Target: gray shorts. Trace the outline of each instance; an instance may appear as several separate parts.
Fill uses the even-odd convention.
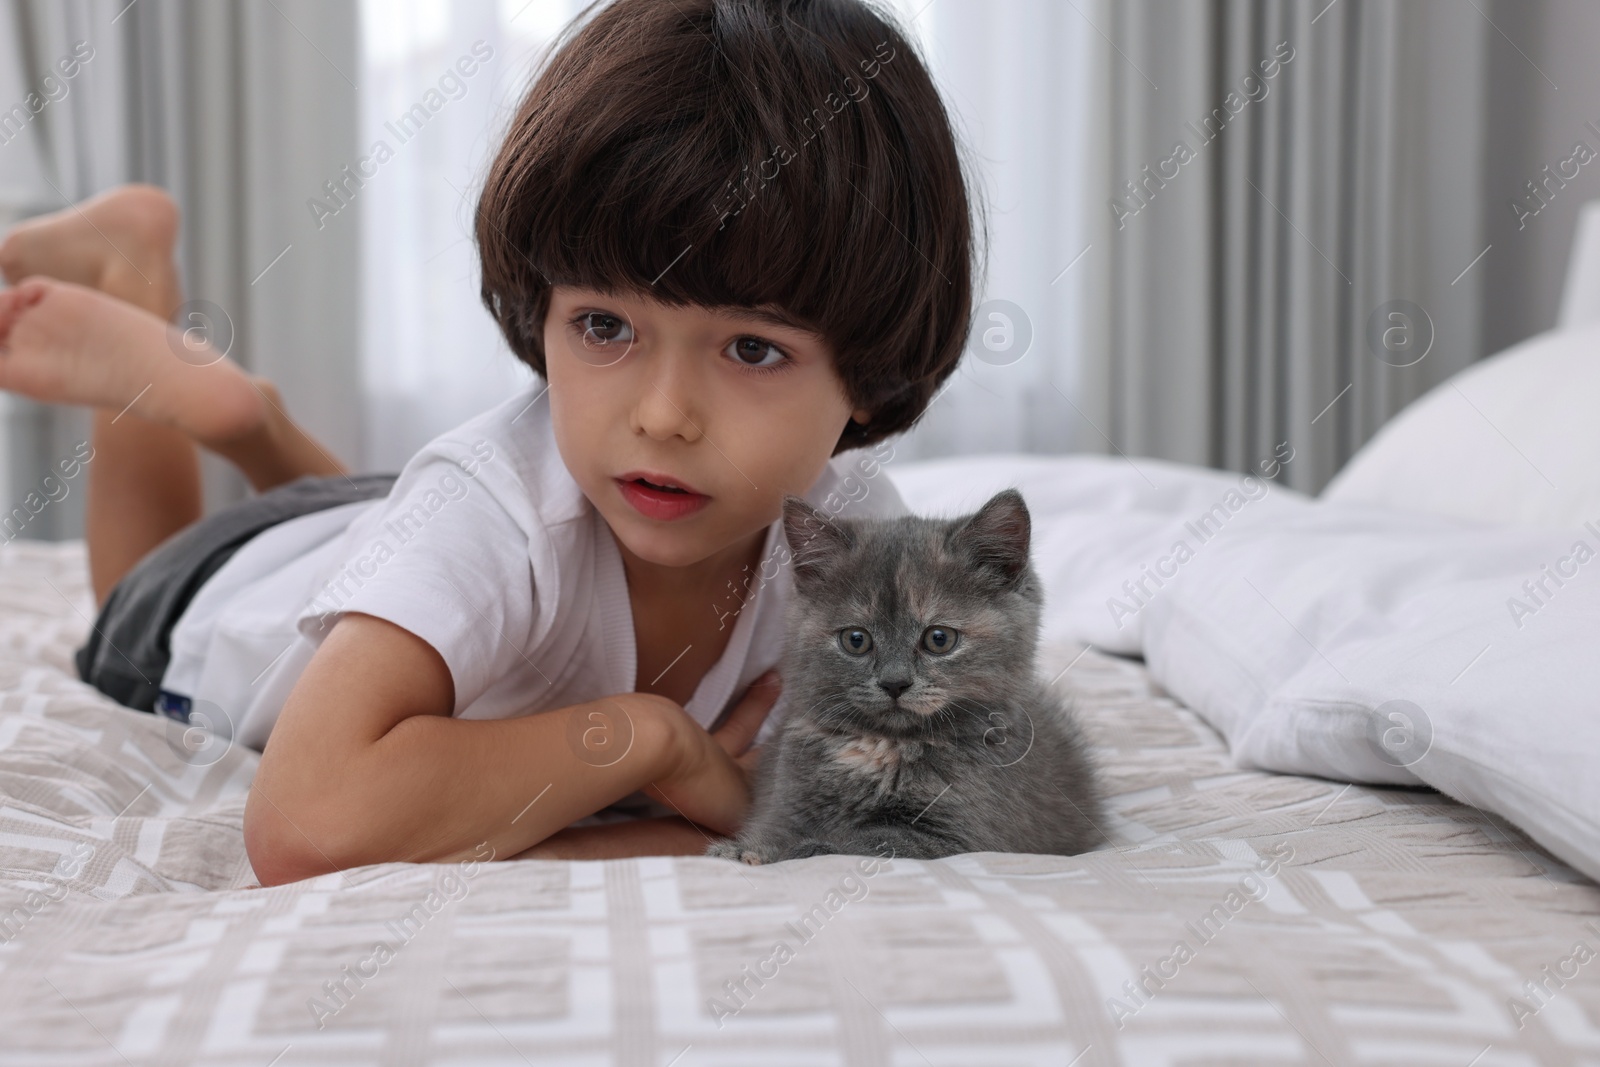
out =
[[[251,538],[278,523],[335,506],[387,496],[397,476],[391,473],[342,476],[306,476],[214,512],[185,527],[152,550],[117,583],[101,609],[85,645],[76,652],[75,661],[81,679],[128,708],[154,712],[163,698],[159,685],[169,663],[171,631],[200,588]],[[176,718],[187,719],[187,698],[159,710]]]

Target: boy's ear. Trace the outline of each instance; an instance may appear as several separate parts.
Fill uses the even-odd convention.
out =
[[[995,573],[1007,588],[1016,582],[1028,566],[1031,535],[1031,518],[1023,498],[1015,488],[1007,488],[997,493],[974,514],[964,520],[957,520],[949,536],[950,547],[965,554],[975,565]]]
[[[819,580],[829,571],[834,560],[843,554],[853,543],[847,529],[831,521],[802,497],[786,493],[783,502],[783,516],[784,532],[790,548],[796,585]]]

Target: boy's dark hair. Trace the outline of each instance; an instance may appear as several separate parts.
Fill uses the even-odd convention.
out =
[[[575,18],[522,102],[486,178],[476,217],[483,299],[517,357],[544,376],[543,326],[553,284],[642,293],[671,305],[776,307],[830,342],[852,405],[873,410],[869,425],[849,424],[833,452],[873,443],[912,426],[959,362],[969,327],[975,270],[981,263],[961,161],[946,109],[920,58],[890,18],[861,0],[616,0]]]

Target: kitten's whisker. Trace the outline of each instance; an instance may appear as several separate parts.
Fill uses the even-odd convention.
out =
[[[980,724],[984,724],[985,733],[992,721],[987,717],[985,705],[979,704],[976,710],[965,705],[964,698],[958,697],[953,697],[950,702],[951,707],[966,711],[974,717]]]

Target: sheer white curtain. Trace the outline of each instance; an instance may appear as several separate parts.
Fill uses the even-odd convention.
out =
[[[988,265],[962,366],[919,424],[896,449],[897,458],[921,458],[962,453],[1100,451],[1108,446],[1079,413],[1081,353],[1086,336],[1086,282],[1096,268],[1087,181],[1090,146],[1096,6],[1091,0],[890,0],[888,6],[913,29],[971,160],[972,196],[986,198],[989,215]]]
[[[508,350],[478,298],[478,268],[471,231],[479,183],[511,112],[527,83],[538,50],[578,8],[578,3],[558,0],[362,0],[363,84],[360,144],[368,177],[353,201],[361,211],[363,254],[362,360],[366,406],[366,467],[396,470],[427,440],[500,401],[532,375]],[[380,143],[393,153],[384,161]]]
[[[369,468],[396,469],[426,440],[503,398],[529,374],[512,358],[477,299],[477,263],[469,234],[478,182],[544,45],[582,5],[573,0],[363,0],[362,151],[370,154],[381,140],[393,151],[357,194],[363,227],[363,367]],[[958,124],[977,195],[990,204],[991,245],[985,303],[974,325],[970,356],[921,424],[896,450],[900,457],[1000,451],[1055,451],[1103,446],[1072,409],[1077,397],[1084,279],[1089,260],[1083,188],[1092,26],[1072,5],[1053,0],[885,0],[886,6],[913,30]],[[460,90],[439,82],[479,40],[492,52]],[[416,132],[398,121],[435,88],[445,100]]]

